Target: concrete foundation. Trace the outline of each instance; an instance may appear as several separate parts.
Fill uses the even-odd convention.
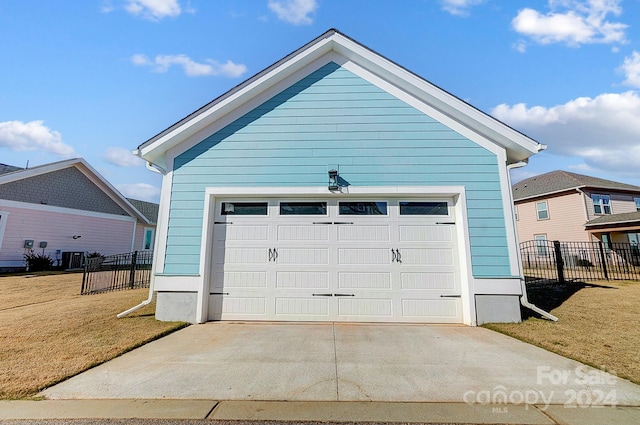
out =
[[[196,323],[196,314],[197,292],[157,292],[156,314],[155,315],[156,319],[162,321],[175,321],[192,323]]]
[[[497,322],[506,322],[508,323],[521,321],[520,297],[516,295],[475,295],[476,305],[476,310],[477,324],[480,325],[484,323]]]

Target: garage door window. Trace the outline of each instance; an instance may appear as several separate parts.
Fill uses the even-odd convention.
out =
[[[327,202],[280,202],[280,215],[327,215]]]
[[[221,215],[257,215],[266,216],[268,208],[268,202],[223,202],[221,205]]]
[[[387,215],[387,202],[339,202],[339,215]]]
[[[430,202],[410,201],[405,202],[400,202],[400,215],[416,215],[439,216],[448,216],[448,206],[447,202]]]

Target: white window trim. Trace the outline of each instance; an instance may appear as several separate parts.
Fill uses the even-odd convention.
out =
[[[536,212],[536,216],[538,221],[549,220],[550,216],[548,203],[545,199],[545,201],[542,201],[536,202],[535,206]],[[540,212],[542,212],[542,211],[546,211],[546,213],[547,217],[543,218],[540,217]],[[543,204],[545,205],[545,209],[541,211],[542,210],[537,209],[539,204]]]
[[[154,248],[155,233],[155,229],[151,227],[144,227],[143,233],[142,244],[142,250],[153,250]],[[148,232],[151,232],[151,244],[149,248],[146,248],[146,236]]]
[[[593,205],[593,213],[596,215],[609,215],[613,214],[612,208],[611,199],[610,195],[592,193],[591,197]],[[601,202],[604,198],[608,199],[608,203],[606,204],[609,208],[609,213],[605,212],[605,204]],[[601,212],[596,212],[596,206],[600,207]],[[596,203],[594,197],[599,197],[599,202]]]
[[[548,239],[546,234],[537,234],[533,236],[536,243],[536,252],[538,256],[547,256],[548,254],[548,248],[547,243]],[[544,242],[542,241],[546,242],[543,244],[539,244],[539,242]]]

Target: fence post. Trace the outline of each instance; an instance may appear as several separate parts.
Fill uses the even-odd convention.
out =
[[[600,257],[603,271],[606,280],[609,280],[607,267],[606,262],[606,260],[604,252],[603,245],[602,241],[598,241]]]
[[[137,257],[138,251],[134,251],[132,254],[129,281],[129,285],[132,290],[134,288],[135,276]]]
[[[85,284],[87,277],[88,270],[87,267],[88,260],[85,258],[83,275],[81,291],[81,295],[84,295],[85,293]]]
[[[556,240],[557,241],[553,241],[555,257],[556,257],[556,265],[558,276],[558,280],[560,284],[565,283],[564,270],[564,263],[562,257],[561,246],[560,242]]]

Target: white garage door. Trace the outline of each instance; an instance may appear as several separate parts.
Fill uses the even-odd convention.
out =
[[[346,200],[248,200],[227,199],[216,202],[212,278],[209,312],[209,320],[342,321],[462,323],[461,293],[452,200],[400,199]]]

